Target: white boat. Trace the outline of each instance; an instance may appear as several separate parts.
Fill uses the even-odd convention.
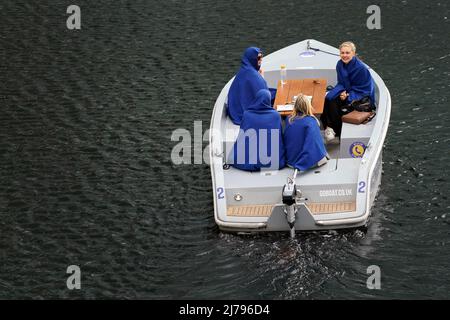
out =
[[[391,108],[391,100],[389,91],[380,76],[369,67],[370,72],[375,83],[376,116],[369,123],[357,125],[344,123],[339,144],[327,145],[327,150],[331,158],[325,165],[299,174],[294,177],[294,169],[288,167],[274,171],[249,172],[230,167],[226,164],[226,159],[233,146],[239,131],[239,126],[233,124],[226,111],[227,94],[234,77],[229,81],[222,90],[216,101],[212,115],[209,140],[210,146],[209,154],[213,191],[215,221],[221,230],[235,232],[252,232],[291,231],[291,235],[298,231],[335,229],[360,227],[367,224],[381,180],[382,166],[382,150],[389,123]],[[276,89],[280,76],[280,65],[287,65],[287,79],[319,78],[327,79],[327,84],[335,85],[337,81],[336,64],[339,59],[338,49],[315,40],[310,39],[292,45],[265,56],[262,65],[268,86]],[[286,194],[296,182],[295,203],[291,205],[284,203],[282,194],[284,186]],[[355,150],[362,147],[364,152],[358,154]]]

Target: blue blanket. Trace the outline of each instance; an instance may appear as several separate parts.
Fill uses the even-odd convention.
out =
[[[310,116],[306,116],[302,118],[296,117],[292,123],[287,119],[284,135],[284,141],[286,152],[287,163],[291,166],[301,171],[305,171],[310,168],[315,166],[327,153],[320,133],[320,129],[316,119]]]
[[[336,66],[337,77],[338,81],[337,85],[326,95],[326,99],[331,100],[336,98],[345,90],[349,95],[346,102],[350,103],[355,100],[359,100],[365,97],[369,97],[373,106],[375,105],[374,91],[374,83],[367,66],[363,63],[355,56],[348,64],[343,63],[340,59]]]
[[[263,77],[258,72],[259,68],[257,59],[258,55],[262,51],[258,48],[254,47],[248,47],[245,51],[241,61],[241,67],[232,84],[228,93],[228,114],[233,122],[233,123],[238,125],[241,124],[243,113],[254,100],[258,91],[262,89],[268,89],[267,84]]]
[[[277,169],[282,169],[285,165],[285,150],[283,142],[281,116],[271,107],[271,95],[268,89],[263,89],[258,91],[253,102],[244,113],[240,127],[240,131],[229,160],[229,163],[238,169],[250,171],[258,171],[262,168]]]

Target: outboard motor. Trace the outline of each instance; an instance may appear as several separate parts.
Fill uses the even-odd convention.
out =
[[[286,218],[290,228],[290,232],[291,238],[295,238],[295,225],[297,209],[295,205],[296,204],[297,188],[295,183],[295,179],[297,174],[297,168],[294,173],[294,177],[292,178],[288,177],[288,181],[284,186],[282,190],[282,201],[285,206],[284,211],[286,215]]]

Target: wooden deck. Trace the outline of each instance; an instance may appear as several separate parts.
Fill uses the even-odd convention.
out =
[[[229,206],[227,209],[227,215],[230,216],[243,216],[256,217],[258,216],[263,217],[269,217],[272,211],[273,205],[248,205],[246,206]]]
[[[253,217],[268,217],[272,212],[274,205],[244,205],[242,206],[229,206],[227,210],[227,215],[230,216]],[[339,202],[335,203],[308,203],[307,206],[313,215],[318,214],[327,214],[343,212],[351,212],[356,211],[356,202]]]

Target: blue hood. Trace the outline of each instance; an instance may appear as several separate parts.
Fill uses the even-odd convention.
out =
[[[256,70],[257,71],[259,71],[260,67],[259,65],[258,67],[258,62],[257,58],[260,52],[261,54],[262,50],[256,47],[250,47],[245,50],[244,54],[241,59],[241,67],[244,68],[252,68]]]
[[[247,109],[248,110],[256,111],[269,110],[274,110],[271,105],[271,94],[269,90],[265,89],[262,89],[257,92],[254,101]]]
[[[228,163],[241,170],[254,171],[258,171],[264,168],[269,168],[273,170],[282,169],[285,165],[285,150],[282,135],[282,127],[281,118],[277,111],[272,108],[270,101],[271,94],[266,88],[258,91],[254,100],[250,107],[244,112],[238,137],[235,143]]]
[[[258,72],[257,57],[261,51],[259,48],[251,47],[246,49],[241,60],[241,67],[232,84],[228,93],[228,107],[227,112],[234,124],[239,125],[241,124],[243,112],[254,102],[257,92],[262,89],[268,89],[266,82]]]

